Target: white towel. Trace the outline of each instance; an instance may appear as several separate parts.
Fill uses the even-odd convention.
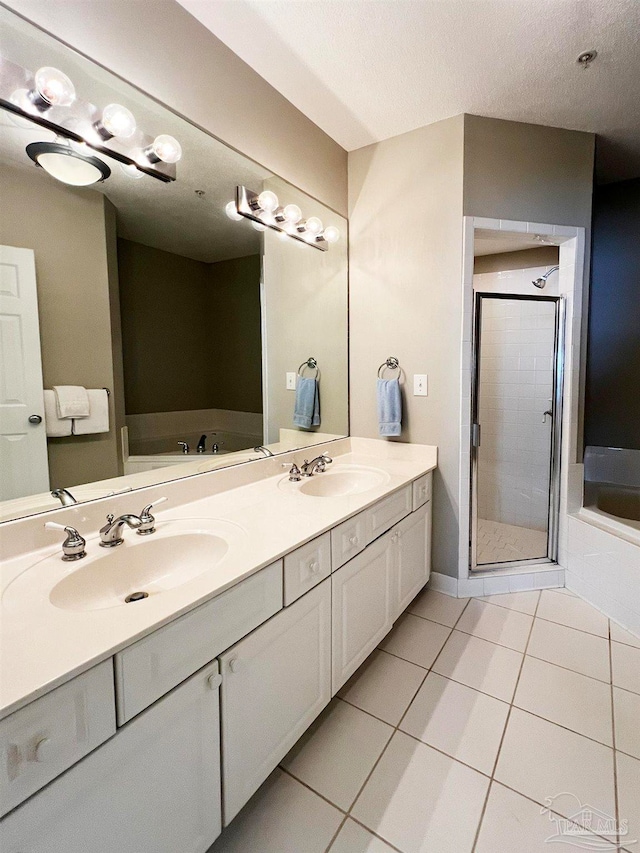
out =
[[[109,400],[107,391],[104,389],[87,389],[87,393],[90,405],[90,414],[88,418],[76,419],[73,420],[73,435],[82,435],[109,432]]]
[[[70,419],[62,419],[58,417],[57,408],[56,396],[53,390],[44,390],[44,402],[46,433],[47,437],[56,437],[71,436],[73,421]]]
[[[82,386],[52,386],[56,397],[57,412],[59,418],[88,418],[90,414],[90,403],[87,390]]]

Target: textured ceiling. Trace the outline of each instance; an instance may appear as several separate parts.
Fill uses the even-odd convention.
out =
[[[640,0],[232,0],[178,0],[181,4],[278,90],[348,151],[463,112],[493,117],[598,133],[597,168],[599,181],[619,180],[640,175]],[[599,54],[592,67],[584,69],[575,64],[579,52],[595,47]]]

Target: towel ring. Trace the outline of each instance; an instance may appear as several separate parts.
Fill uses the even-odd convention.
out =
[[[308,367],[308,368],[316,370],[316,374],[315,378],[318,379],[320,371],[316,359],[310,356],[307,360],[300,364],[298,371],[298,375],[303,376],[304,369]]]
[[[382,374],[385,368],[393,370],[400,370],[399,360],[395,357],[388,357],[380,366],[378,369],[378,377],[382,379]]]

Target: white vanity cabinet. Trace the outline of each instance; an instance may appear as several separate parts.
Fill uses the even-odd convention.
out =
[[[178,853],[204,853],[220,832],[219,667],[214,661],[118,731],[116,735],[27,802],[8,815],[0,826],[0,848],[3,853]]]
[[[327,579],[276,615],[220,657],[222,680],[221,703],[222,725],[223,805],[224,825],[230,822],[331,699],[331,581]]]
[[[388,532],[332,574],[332,694],[336,693],[390,630],[393,624],[395,610],[394,601],[395,585],[394,581],[395,549],[393,533]]]
[[[332,691],[334,695],[363,662],[389,631],[398,617],[428,580],[430,569],[431,503],[429,502],[402,520],[332,575]]]
[[[431,542],[432,506],[430,500],[394,527],[392,535],[395,548],[395,564],[394,571],[396,586],[394,620],[398,618],[429,579],[431,556]]]

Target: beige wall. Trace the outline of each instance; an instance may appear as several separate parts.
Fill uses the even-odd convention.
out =
[[[433,568],[439,572],[457,574],[457,558],[460,379],[462,223],[463,199],[463,116],[458,116],[350,153],[349,160],[351,398],[351,433],[374,438],[378,435],[375,392],[377,366],[390,355],[398,357],[404,372],[404,407],[402,440],[439,445],[439,466],[435,475]],[[412,397],[413,373],[428,373],[428,397]]]
[[[464,125],[464,215],[585,227],[590,227],[595,134],[469,115],[465,115]]]
[[[123,239],[118,239],[118,258],[122,323],[126,415],[208,409],[225,409],[260,413],[262,406],[261,387],[260,256],[256,255],[212,264],[208,264]]]
[[[30,248],[35,251],[44,388],[57,384],[76,384],[91,388],[114,387],[109,290],[110,285],[107,255],[106,207],[103,195],[65,186],[41,171],[17,169],[2,165],[0,169],[0,183],[2,187],[2,210],[0,242],[6,245]],[[115,424],[114,400],[111,396],[111,428],[109,433],[48,440],[48,449],[51,487],[66,487],[115,476],[121,473]]]
[[[351,401],[351,430],[354,435],[376,436],[375,376],[378,365],[389,355],[397,356],[405,372],[403,433],[400,440],[439,445],[439,466],[435,476],[433,570],[458,576],[459,471],[460,465],[460,366],[462,306],[462,216],[467,215],[589,227],[594,141],[593,135],[471,116],[459,116],[349,153]],[[428,374],[429,397],[412,397],[413,373]]]
[[[483,273],[525,269],[542,266],[553,266],[558,264],[559,258],[559,249],[555,246],[541,246],[529,249],[476,256],[474,260],[474,273],[479,274]]]
[[[267,443],[279,441],[279,428],[293,428],[294,391],[286,389],[286,372],[296,372],[299,365],[310,356],[316,357],[320,370],[320,404],[321,422],[316,431],[323,434],[347,435],[349,431],[348,402],[348,297],[346,221],[277,178],[265,181],[265,186],[275,191],[280,198],[299,205],[305,216],[318,215],[325,225],[334,225],[341,231],[341,239],[324,253],[290,240],[282,242],[273,231],[265,232],[263,281],[265,313],[264,326],[266,342],[265,355]],[[314,376],[313,371],[306,370],[304,376]]]
[[[347,204],[347,153],[177,3],[172,0],[38,0],[8,0],[9,7],[243,153],[343,214]]]

